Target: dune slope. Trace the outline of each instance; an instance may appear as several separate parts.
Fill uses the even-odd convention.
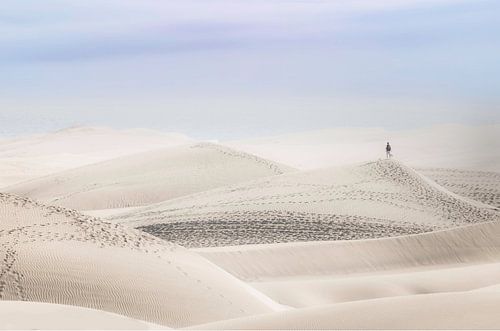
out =
[[[115,330],[119,329],[126,330],[141,330],[150,329],[155,330],[168,328],[123,316],[103,311],[79,307],[63,305],[34,302],[14,301],[0,301],[0,329],[19,330],[37,329],[50,330],[81,330],[86,329]]]
[[[193,329],[218,329],[241,330],[274,329],[281,330],[294,329],[298,330],[309,329],[393,329],[397,330],[406,329],[496,329],[500,328],[500,316],[497,310],[500,303],[500,292],[479,293],[475,292],[463,292],[459,293],[445,293],[415,296],[387,298],[375,300],[371,300],[295,310],[207,324],[193,327]]]
[[[457,194],[495,207],[500,209],[500,173],[496,172],[477,171],[442,168],[420,168],[418,171],[436,182],[447,189]]]
[[[5,188],[6,191],[25,196],[50,204],[82,210],[121,208],[145,205],[222,186],[288,172],[292,169],[257,157],[213,144],[204,143],[148,152],[123,157],[71,170]]]
[[[235,148],[301,169],[315,169],[323,167],[347,165],[358,162],[364,162],[385,156],[385,146],[387,142],[391,142],[393,154],[400,160],[413,167],[423,167],[456,168],[472,170],[497,171],[500,167],[500,124],[473,126],[449,124],[409,130],[387,130],[380,128],[337,128],[288,134],[271,137],[227,142],[228,146]]]
[[[352,166],[294,173],[263,179],[197,194],[134,210],[111,218],[135,227],[162,238],[190,247],[201,247],[322,240],[321,241],[377,238],[413,234],[499,219],[499,213],[493,207],[470,201],[448,191],[397,161],[391,160],[380,160]]]
[[[163,133],[150,130],[138,129],[118,130],[100,127],[75,127],[50,133],[11,139],[0,140],[0,187],[14,184],[38,177],[126,155],[150,150],[159,149],[193,143],[194,140],[184,135],[175,133]]]
[[[44,302],[93,308],[167,326],[178,327],[272,311],[272,301],[256,294],[251,288],[203,258],[179,246],[162,241],[142,232],[82,215],[72,210],[41,205],[28,199],[0,193],[0,299]]]
[[[252,281],[256,280],[285,279],[289,277],[358,274],[410,269],[415,268],[472,263],[492,263],[500,261],[500,222],[496,221],[452,229],[416,235],[371,240],[295,243],[208,248],[195,250],[219,266],[241,279]]]
[[[198,329],[399,329],[437,329],[444,328],[459,329],[498,328],[500,323],[495,306],[500,303],[500,221],[465,226],[455,229],[402,237],[371,240],[297,243],[206,248],[194,250],[280,303],[297,309],[213,323],[192,327]]]

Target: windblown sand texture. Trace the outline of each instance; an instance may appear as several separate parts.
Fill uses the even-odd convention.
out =
[[[197,255],[179,246],[165,242],[138,231],[115,224],[106,223],[71,210],[41,205],[28,199],[0,193],[0,245],[2,253],[0,299],[7,300],[35,301],[87,307],[124,315],[137,319],[172,327],[191,325],[197,322],[205,322],[272,311],[270,306],[246,288],[243,283]]]
[[[465,170],[442,168],[423,168],[418,170],[419,172],[430,178],[440,185],[457,194],[498,208],[500,209],[500,173],[496,172]]]
[[[1,329],[18,329],[75,330],[93,329],[106,330],[114,330],[118,329],[127,330],[150,330],[169,329],[162,326],[103,311],[74,306],[22,301],[0,301],[0,321],[2,321]]]
[[[5,188],[6,191],[25,196],[50,204],[81,210],[96,210],[122,208],[147,205],[214,188],[258,178],[281,174],[293,169],[254,156],[214,144],[200,143],[181,147],[164,149],[127,156],[67,171]]]
[[[178,328],[205,329],[500,329],[500,186],[498,149],[492,152],[495,125],[481,127],[449,126],[395,133],[395,159],[386,160],[382,152],[371,149],[383,147],[389,132],[377,129],[347,129],[298,134],[243,142],[201,143],[181,135],[163,135],[150,131],[77,128],[40,136],[0,142],[0,167],[5,185],[0,194],[0,329],[135,329]],[[108,141],[90,152],[83,144],[86,138]],[[492,142],[487,150],[476,147],[487,141]],[[466,142],[457,140],[457,135],[470,135]],[[413,153],[400,152],[403,146]]]
[[[323,329],[327,328],[356,329],[455,329],[498,328],[500,320],[495,308],[500,302],[500,223],[496,221],[426,234],[374,240],[313,243],[315,242],[200,249],[196,251],[279,302],[294,308],[286,311],[214,323],[195,327],[213,329]]]
[[[243,244],[256,244],[285,242],[365,239],[414,234],[463,225],[500,219],[500,213],[493,208],[455,195],[432,182],[412,169],[392,160],[381,160],[347,167],[333,168],[276,176],[173,200],[112,217],[111,219],[143,230],[156,236],[190,247],[204,247]]]

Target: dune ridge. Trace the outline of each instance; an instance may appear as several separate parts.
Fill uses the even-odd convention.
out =
[[[392,270],[409,269],[422,266],[451,265],[471,263],[490,263],[498,261],[500,257],[500,221],[486,223],[409,236],[355,241],[288,243],[279,244],[205,248],[195,250],[224,269],[241,279],[248,280],[261,280],[302,276],[321,275],[338,275]]]
[[[406,329],[423,328],[465,329],[498,328],[500,323],[495,307],[500,301],[500,221],[495,221],[423,234],[382,239],[349,241],[294,243],[207,248],[194,250],[278,302],[296,309],[211,323],[191,327],[195,329]]]
[[[305,241],[315,241],[366,239],[415,234],[499,219],[500,214],[494,207],[470,200],[453,193],[433,182],[412,169],[395,160],[380,160],[351,166],[292,173],[248,182],[163,202],[109,217],[113,221],[124,223],[165,239],[190,247],[201,247]]]
[[[433,180],[440,185],[457,194],[489,205],[500,209],[500,173],[496,172],[477,171],[443,168],[419,168],[418,171]]]
[[[237,279],[203,258],[177,245],[165,242],[142,232],[82,215],[73,210],[42,205],[29,199],[0,193],[0,246],[1,252],[0,299],[43,302],[78,306],[102,310],[171,327],[178,327],[251,314],[269,312],[275,309],[271,299],[264,300],[264,295],[257,295],[248,289]]]
[[[32,198],[50,204],[81,210],[95,210],[125,208],[146,205],[218,187],[258,178],[282,174],[293,169],[244,153],[210,143],[197,144],[152,151],[122,157],[55,174],[5,188],[5,191]]]
[[[152,150],[195,143],[195,140],[179,133],[164,133],[151,130],[137,129],[118,130],[104,127],[74,127],[54,132],[10,139],[0,139],[0,187],[7,186],[70,169],[126,155]]]
[[[500,167],[500,154],[494,151],[500,150],[500,124],[494,123],[485,125],[471,126],[455,124],[445,124],[409,130],[388,130],[380,128],[335,128],[286,134],[275,136],[224,142],[228,146],[303,170],[309,170],[334,166],[342,166],[376,159],[385,153],[384,148],[386,142],[390,142],[393,148],[392,152],[398,159],[412,167],[448,168],[485,171],[498,171]]]
[[[497,308],[500,303],[500,293],[489,293],[483,294],[472,292],[464,292],[462,293],[442,293],[417,296],[387,298],[307,308],[232,320],[218,322],[195,326],[190,329],[247,330],[270,329],[274,330],[333,329],[384,329],[388,330],[417,329],[498,329],[500,322]]]

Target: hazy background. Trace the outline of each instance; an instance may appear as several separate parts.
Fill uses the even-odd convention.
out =
[[[311,129],[345,126],[382,127],[390,129],[401,129],[443,123],[483,124],[500,121],[500,1],[494,0],[357,0],[306,1],[264,0],[156,0],[95,0],[75,1],[1,0],[0,5],[0,135],[12,135],[58,129],[73,125],[101,125],[119,127],[144,127],[185,133],[196,138],[240,138]]]

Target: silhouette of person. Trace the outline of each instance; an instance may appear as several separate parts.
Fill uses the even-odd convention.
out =
[[[390,158],[392,156],[391,151],[391,147],[389,143],[390,142],[387,142],[386,149],[386,158]]]

